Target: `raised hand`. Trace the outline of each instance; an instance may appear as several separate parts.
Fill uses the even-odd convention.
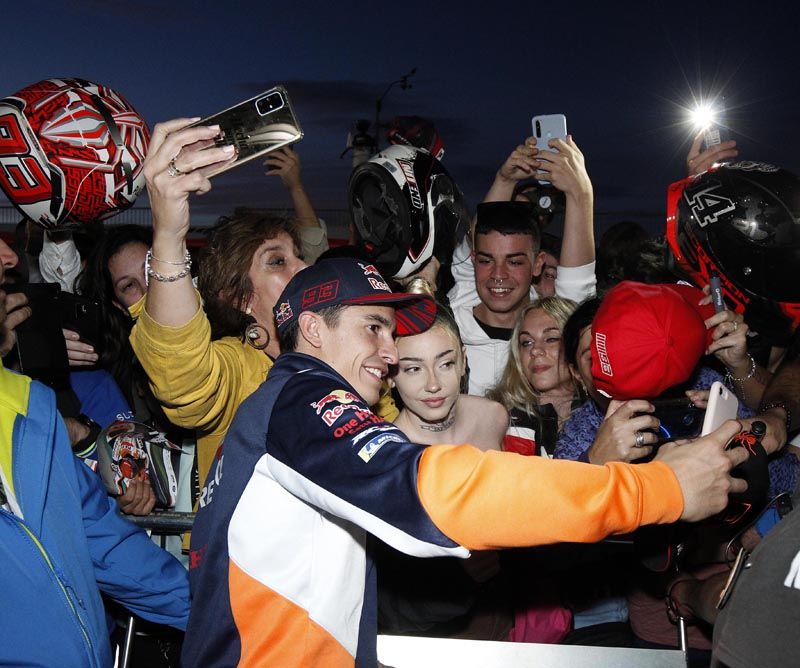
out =
[[[728,494],[743,492],[747,489],[746,481],[731,476],[730,471],[748,458],[747,449],[741,447],[724,450],[730,439],[741,430],[741,423],[729,419],[720,428],[708,435],[695,440],[665,444],[660,447],[656,459],[670,466],[677,478],[682,491],[684,502],[684,509],[680,519],[687,521],[698,521],[722,511],[728,504]]]
[[[658,439],[653,430],[659,429],[660,421],[651,414],[654,409],[653,405],[644,400],[631,400],[623,402],[611,400],[605,418],[588,453],[589,461],[594,464],[603,464],[614,461],[631,462],[649,455]]]
[[[694,176],[707,170],[715,164],[734,158],[739,154],[734,140],[729,140],[711,147],[705,150],[701,150],[703,141],[704,132],[700,132],[695,138],[686,159],[687,173],[688,176]]]

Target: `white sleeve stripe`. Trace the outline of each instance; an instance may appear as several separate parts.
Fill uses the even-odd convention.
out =
[[[374,515],[338,497],[300,474],[274,457],[267,455],[267,460],[270,472],[280,484],[297,497],[317,507],[354,523],[396,549],[411,556],[422,557],[452,556],[466,558],[470,555],[470,551],[461,546],[453,547],[445,547],[421,540],[405,532]]]

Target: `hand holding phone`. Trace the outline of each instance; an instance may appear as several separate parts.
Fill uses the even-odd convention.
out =
[[[557,152],[557,150],[549,145],[550,139],[560,139],[566,142],[567,134],[566,117],[562,114],[551,114],[549,115],[537,115],[532,118],[532,124],[533,136],[535,137],[537,148],[541,151]],[[540,183],[548,184],[551,182],[539,179]]]
[[[562,114],[551,114],[549,115],[537,115],[532,118],[532,123],[533,135],[537,142],[537,148],[544,150],[555,151],[555,149],[549,146],[549,139],[560,139],[565,141],[567,136],[566,116]]]
[[[653,414],[661,423],[658,431],[659,443],[695,437],[700,434],[705,414],[705,410],[698,408],[687,396],[673,399],[657,399],[650,401],[655,409]]]
[[[0,327],[0,358],[6,357],[16,345],[16,329],[29,318],[32,312],[29,306],[27,296],[23,293],[15,293],[11,291],[9,285],[0,286],[1,301],[0,308],[4,307],[6,316]]]
[[[220,130],[219,134],[210,147],[234,146],[237,159],[225,163],[205,175],[210,177],[298,141],[304,136],[295,115],[287,92],[282,86],[276,86],[256,96],[196,122],[188,127],[205,126],[219,126]]]
[[[100,323],[100,307],[98,303],[81,296],[62,291],[58,296],[57,300],[61,319],[62,328],[68,329],[78,334],[82,342],[95,346],[99,343]]]
[[[709,281],[711,297],[716,313],[718,313],[726,309],[721,285],[721,280],[719,276],[716,272],[713,272],[710,277]]]
[[[732,392],[719,381],[715,381],[710,388],[710,394],[701,432],[702,437],[718,429],[727,420],[736,418],[738,413],[738,400],[734,393]]]
[[[636,399],[625,401],[611,400],[604,419],[588,452],[590,463],[601,465],[613,461],[631,462],[649,456],[657,440],[656,433],[659,427],[658,419],[651,413],[652,409],[650,402]]]
[[[706,171],[717,163],[730,161],[738,156],[738,151],[736,148],[736,142],[732,140],[723,141],[708,148],[703,147],[704,141],[705,133],[701,131],[695,137],[686,159],[687,175],[694,176]]]
[[[3,290],[9,294],[20,293],[26,295],[31,312],[30,316],[19,323],[16,329],[16,347],[19,369],[23,374],[45,383],[55,389],[63,389],[69,386],[68,376],[69,372],[65,342],[62,331],[58,302],[61,287],[55,283],[3,285]]]

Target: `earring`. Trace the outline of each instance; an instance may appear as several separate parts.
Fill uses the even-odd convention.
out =
[[[249,304],[246,308],[245,313],[248,316],[252,314],[252,308]]]
[[[264,350],[270,344],[270,335],[266,328],[256,322],[252,322],[245,328],[245,339],[247,343],[257,350]],[[266,339],[263,344],[257,342],[262,337]]]

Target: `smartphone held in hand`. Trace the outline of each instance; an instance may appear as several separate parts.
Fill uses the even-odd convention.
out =
[[[27,297],[31,315],[16,328],[16,362],[21,373],[44,383],[57,390],[69,388],[69,370],[66,346],[62,329],[59,301],[61,290],[57,283],[26,283],[4,285],[3,290],[8,293],[24,293]]]
[[[220,125],[220,134],[209,148],[230,145],[235,147],[236,157],[233,161],[226,163],[208,175],[213,176],[256,158],[297,142],[304,136],[295,115],[287,91],[282,86],[276,86],[258,95],[197,122],[190,127],[199,126]]]
[[[725,108],[723,103],[719,100],[714,106],[707,124],[703,130],[703,149],[707,150],[721,143],[730,139],[728,130],[724,123],[725,113]]]
[[[549,146],[550,139],[559,139],[566,141],[567,136],[566,117],[562,114],[550,114],[548,115],[537,115],[532,118],[532,125],[533,135],[536,140],[536,145],[538,149],[557,153],[557,149]],[[549,185],[549,181],[538,179],[541,184]]]
[[[653,415],[660,421],[660,427],[657,433],[659,443],[682,439],[697,437],[700,433],[704,418],[705,411],[695,406],[688,397],[665,399],[655,399],[651,401],[654,407]]]
[[[727,420],[736,418],[738,413],[738,400],[735,394],[731,391],[721,382],[715,380],[710,389],[710,393],[702,428],[701,435],[704,436],[716,430]]]
[[[546,150],[555,151],[549,145],[549,139],[560,139],[565,141],[567,136],[566,116],[562,114],[551,114],[549,115],[537,115],[532,118],[532,125],[533,135],[536,139],[537,143],[537,148],[541,150]]]

